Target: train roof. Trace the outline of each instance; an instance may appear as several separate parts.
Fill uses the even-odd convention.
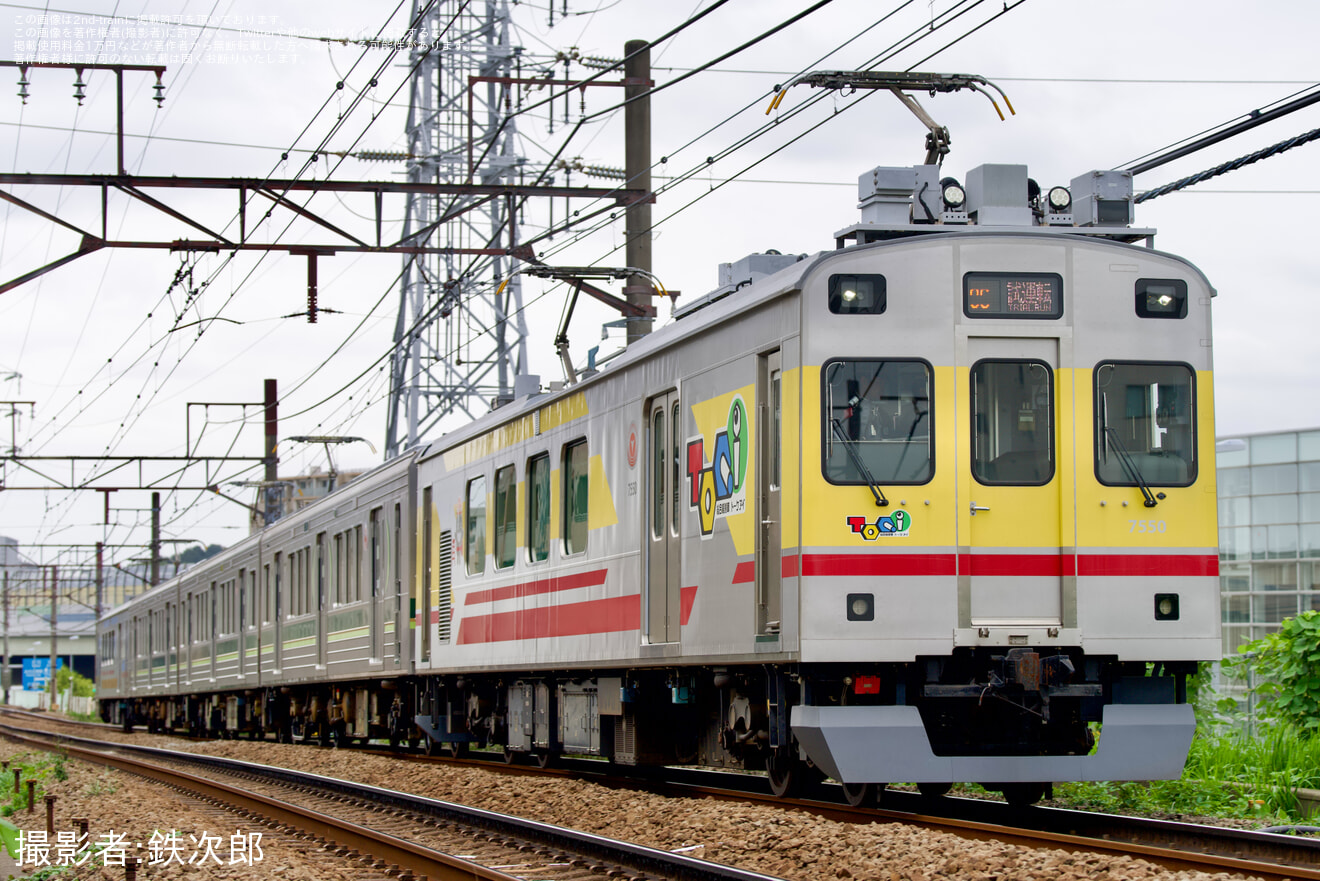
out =
[[[1153,249],[1155,230],[1131,226],[1135,202],[1130,171],[1093,171],[1072,179],[1070,187],[1053,187],[1046,195],[1027,175],[1026,165],[983,165],[968,171],[966,188],[935,166],[877,167],[859,176],[858,194],[862,220],[835,233],[835,250],[806,254],[758,253],[719,267],[720,287],[677,308],[670,322],[627,347],[602,368],[564,387],[522,396],[419,448],[422,461],[441,454],[512,420],[576,395],[632,364],[766,302],[802,288],[809,273],[836,255],[877,247],[899,247],[955,237],[1012,236],[1096,241],[1182,262],[1216,293],[1200,269],[1182,257]]]

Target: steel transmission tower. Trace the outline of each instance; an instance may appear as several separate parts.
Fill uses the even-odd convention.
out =
[[[467,253],[428,254],[405,258],[392,358],[386,458],[415,446],[445,418],[456,414],[470,419],[485,413],[494,399],[510,399],[515,375],[526,367],[526,326],[516,260],[507,255],[518,241],[514,200],[490,196],[409,194],[404,224],[404,243],[460,249]],[[515,182],[524,159],[517,155],[515,120],[506,117],[511,108],[511,85],[491,78],[512,78],[519,51],[510,45],[509,0],[414,0],[413,21],[418,23],[419,43],[431,43],[414,49],[407,132],[411,157],[408,172],[410,183],[499,185]]]

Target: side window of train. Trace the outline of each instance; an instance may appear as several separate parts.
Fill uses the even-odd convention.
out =
[[[1196,443],[1195,372],[1187,364],[1143,362],[1101,362],[1095,369],[1095,472],[1100,483],[1112,486],[1137,486],[1141,482],[1157,486],[1190,486],[1197,475]]]
[[[823,468],[826,479],[833,484],[866,484],[871,479],[881,486],[888,484],[922,484],[931,480],[935,466],[932,421],[933,370],[927,362],[915,360],[842,359],[827,362],[822,370],[823,394]]]
[[[1035,360],[982,360],[972,366],[970,379],[973,435],[972,444],[972,473],[978,482],[989,485],[1044,485],[1052,479],[1055,467],[1054,444],[1053,377],[1049,365]]]
[[[496,568],[507,568],[514,565],[516,558],[516,536],[517,490],[516,469],[513,464],[497,469],[495,479],[495,517],[494,521],[495,561]]]
[[[471,576],[484,572],[486,540],[485,536],[486,522],[486,481],[484,475],[470,480],[467,485],[466,500],[465,551],[467,571]]]
[[[530,562],[539,562],[548,559],[550,540],[550,492],[551,488],[550,461],[548,452],[531,457],[527,465],[527,553]]]
[[[828,286],[828,303],[829,311],[836,314],[879,314],[885,311],[887,303],[886,281],[884,275],[874,274],[836,274],[829,277]]]
[[[564,506],[563,531],[564,551],[568,556],[586,551],[588,532],[588,475],[589,465],[587,441],[583,439],[565,445],[563,453],[563,490]]]
[[[1143,318],[1168,319],[1184,319],[1187,314],[1187,285],[1185,281],[1170,279],[1139,279],[1135,286],[1135,302],[1136,314]]]

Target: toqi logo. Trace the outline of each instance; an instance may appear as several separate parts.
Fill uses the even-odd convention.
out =
[[[705,440],[700,436],[687,442],[687,474],[689,485],[689,508],[699,510],[702,538],[709,538],[713,533],[715,523],[718,518],[744,512],[746,508],[745,480],[747,471],[749,443],[747,407],[739,394],[730,403],[725,428],[716,433],[710,461],[705,459]]]
[[[638,453],[637,426],[635,422],[630,424],[627,445],[627,458],[629,469],[634,469],[637,461]]]
[[[864,540],[873,541],[881,537],[907,537],[913,519],[907,511],[899,510],[888,516],[877,518],[875,522],[868,522],[865,516],[847,516],[846,521],[854,534],[860,534]]]

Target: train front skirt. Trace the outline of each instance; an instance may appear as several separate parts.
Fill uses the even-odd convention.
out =
[[[955,781],[1032,782],[1179,779],[1196,727],[1193,708],[1185,704],[1110,704],[1104,707],[1100,741],[1091,756],[936,756],[932,750],[917,706],[793,706],[791,714],[792,730],[812,763],[834,779],[852,783],[940,782]]]

